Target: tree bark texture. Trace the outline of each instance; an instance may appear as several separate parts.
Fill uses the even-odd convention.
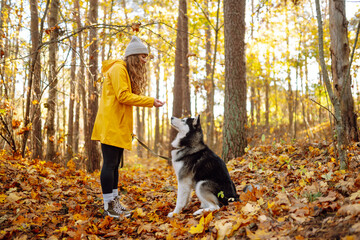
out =
[[[290,61],[291,63],[290,56],[290,52],[289,48],[290,45],[289,34],[290,36],[289,29],[288,23],[289,25],[288,14],[286,10],[286,34],[287,54],[288,58],[287,61],[287,75],[288,91],[287,95],[288,109],[288,116],[289,122],[288,131],[290,136],[292,137],[294,132],[293,124],[294,122],[293,118],[294,108],[294,103],[293,105],[294,100],[292,87],[291,82],[291,78]]]
[[[83,122],[83,126],[84,132],[86,131],[88,122],[87,105],[86,98],[85,85],[85,62],[83,44],[83,37],[82,33],[78,33],[78,42],[79,60],[80,64],[79,71],[77,75],[77,86],[78,92],[76,110],[74,140],[74,152],[77,153],[79,152],[79,144],[80,114],[80,107],[82,104]],[[75,0],[74,3],[77,28],[81,28],[82,26],[80,16],[80,7],[79,0]],[[86,142],[90,140],[85,140],[85,152],[88,152],[88,146]]]
[[[245,42],[245,1],[229,0],[225,0],[224,5],[225,54],[225,93],[224,116],[223,139],[223,157],[225,161],[242,156],[245,152],[244,150],[247,145],[246,130],[247,119],[246,106],[247,87],[246,80]]]
[[[188,31],[188,25],[187,4],[187,0],[180,0],[180,5],[181,15],[180,13],[182,23],[181,28],[181,32],[182,52],[183,50],[182,57],[182,72],[183,70],[182,77],[182,81],[183,87],[182,85],[183,97],[183,116],[187,116],[187,117],[191,115],[191,106],[190,93],[189,72],[190,72],[189,67],[189,59],[188,52],[189,48]]]
[[[184,51],[182,41],[182,36],[184,33],[184,29],[183,25],[184,23],[182,19],[184,18],[184,10],[180,7],[184,6],[183,2],[185,1],[185,7],[186,5],[186,0],[179,0],[179,7],[177,25],[176,47],[175,54],[175,73],[174,77],[173,98],[173,109],[172,113],[174,117],[181,118],[183,113],[183,85],[184,87],[183,80],[184,78],[183,63],[185,49]],[[171,128],[170,133],[170,144],[175,138],[178,132],[173,128]],[[170,145],[169,150],[173,147]]]
[[[74,131],[74,110],[75,98],[76,76],[76,59],[77,55],[76,51],[77,43],[77,36],[73,36],[71,44],[72,50],[71,66],[70,79],[70,87],[69,108],[68,124],[67,141],[67,158],[69,161],[72,157],[73,153]]]
[[[335,92],[340,100],[341,112],[343,122],[346,136],[347,144],[350,140],[359,141],[356,118],[357,117],[354,111],[354,102],[351,91],[351,78],[346,82],[347,73],[349,66],[350,52],[347,27],[349,22],[346,19],[345,1],[334,0],[330,0],[329,9],[330,35],[331,41],[330,45],[331,55],[331,66],[333,81]]]
[[[337,140],[337,148],[339,155],[340,165],[340,169],[346,169],[348,165],[345,146],[345,131],[342,119],[340,103],[339,99],[333,91],[326,67],[324,55],[323,32],[323,28],[321,14],[320,5],[319,0],[315,0],[318,26],[319,51],[319,60],[320,60],[323,79],[331,101],[334,107],[335,113],[336,126]]]
[[[208,23],[205,27],[205,37],[206,41],[205,45],[206,57],[205,56],[206,64],[205,66],[206,70],[206,74],[205,87],[207,95],[206,118],[206,130],[207,128],[206,135],[207,143],[210,148],[214,147],[213,146],[214,134],[214,115],[213,111],[214,105],[214,89],[212,75],[211,61],[212,57],[211,44],[211,30],[210,23]],[[206,1],[206,7],[208,7],[208,1]],[[205,12],[208,13],[208,11]]]
[[[86,139],[88,139],[88,171],[92,172],[96,170],[100,169],[100,161],[101,157],[98,146],[98,141],[91,141],[91,135],[95,120],[98,108],[98,94],[97,90],[98,64],[98,47],[97,32],[96,28],[90,28],[89,35],[89,42],[91,43],[89,47],[89,68],[88,103],[88,125],[86,131]],[[98,0],[91,0],[90,3],[89,16],[89,20],[90,24],[96,24],[98,16]]]
[[[141,109],[140,107],[136,107],[136,133],[138,138],[143,141],[144,140],[142,134],[142,129],[143,125],[141,121],[140,114]],[[141,158],[143,157],[142,146],[139,144],[137,144],[137,155],[140,159]]]
[[[56,137],[55,120],[57,97],[57,86],[58,82],[56,64],[56,57],[58,46],[56,42],[58,37],[58,26],[59,4],[59,0],[51,0],[49,21],[48,27],[51,29],[50,37],[50,41],[52,42],[49,46],[49,94],[47,104],[47,110],[48,108],[46,123],[47,134],[47,138],[46,161],[56,161]]]
[[[38,53],[38,49],[40,41],[38,14],[38,0],[30,0],[31,24],[31,40],[32,44],[31,51],[31,62],[30,66],[34,67],[29,71],[32,71],[33,84],[34,94],[32,99],[37,101],[37,103],[32,105],[32,113],[33,117],[32,130],[33,128],[31,141],[32,143],[32,157],[42,159],[43,150],[42,149],[43,144],[42,137],[41,109],[40,100],[41,102],[41,69],[40,54]]]
[[[155,111],[155,130],[154,149],[155,153],[159,153],[160,142],[160,123],[159,112],[159,108],[156,108]],[[155,69],[156,87],[156,98],[159,99],[160,97],[159,95],[160,91],[160,62],[161,58],[160,51],[158,51],[157,61],[156,61],[155,65]]]

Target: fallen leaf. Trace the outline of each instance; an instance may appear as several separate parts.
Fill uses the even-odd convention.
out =
[[[337,196],[336,192],[332,191],[330,192],[329,193],[327,197],[318,197],[317,201],[320,202],[330,202],[334,201],[337,197]]]
[[[15,202],[21,199],[21,198],[18,194],[13,192],[12,194],[11,192],[7,198],[7,201],[10,202]]]
[[[196,226],[192,226],[189,231],[189,233],[194,234],[198,233],[202,233],[204,231],[204,227],[205,223],[204,216],[202,216],[199,222]]]
[[[352,215],[354,216],[359,214],[360,212],[360,204],[354,204],[350,205],[342,206],[337,212],[338,215]]]
[[[352,233],[360,233],[360,222],[357,223],[351,226],[350,231]]]
[[[217,230],[217,240],[222,240],[228,235],[231,233],[233,223],[232,222],[228,222],[228,220],[224,220],[226,219],[217,221],[216,220],[215,227]]]
[[[256,206],[252,205],[254,204],[248,203],[241,209],[244,213],[244,214],[251,215],[253,215],[257,213],[257,212],[260,208],[260,206],[258,205],[254,205]]]
[[[351,200],[355,200],[359,198],[360,198],[360,190],[359,190],[356,192],[351,194],[350,199]],[[1,199],[0,201],[1,203]]]

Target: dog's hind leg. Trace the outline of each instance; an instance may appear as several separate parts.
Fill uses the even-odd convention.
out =
[[[176,206],[173,212],[168,213],[168,217],[173,217],[174,214],[179,214],[183,208],[187,205],[190,199],[190,195],[192,190],[192,184],[190,180],[188,179],[184,179],[178,182],[178,190],[177,197]]]
[[[201,181],[196,184],[195,190],[196,194],[201,202],[201,209],[200,209],[192,214],[197,215],[198,215],[205,211],[214,211],[219,209],[219,205],[217,197],[212,193],[211,189],[211,185],[212,184],[207,181]]]

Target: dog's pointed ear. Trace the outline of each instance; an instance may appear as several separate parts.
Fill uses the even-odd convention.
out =
[[[194,119],[193,124],[196,128],[196,126],[201,126],[200,123],[200,115],[199,115]]]

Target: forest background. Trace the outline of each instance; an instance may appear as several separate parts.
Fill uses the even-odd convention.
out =
[[[137,136],[157,152],[163,154],[168,154],[170,136],[169,116],[173,115],[174,96],[184,95],[184,99],[176,100],[188,104],[179,115],[183,116],[201,114],[207,143],[218,153],[222,154],[225,90],[225,57],[222,1],[190,1],[186,7],[188,28],[184,35],[188,40],[183,66],[188,66],[182,85],[173,85],[176,72],[175,52],[177,39],[177,18],[181,5],[171,1],[98,1],[94,4],[89,1],[25,1],[15,2],[3,0],[1,4],[1,88],[2,148],[25,155],[53,161],[64,162],[75,156],[88,170],[99,168],[99,162],[94,164],[86,163],[87,154],[99,158],[97,146],[89,140],[101,89],[101,64],[103,60],[121,58],[131,35],[138,35],[148,45],[152,60],[149,64],[149,84],[146,94],[166,100],[167,106],[158,110],[137,108],[135,116]],[[331,141],[332,135],[327,134],[334,125],[332,117],[326,109],[332,110],[320,69],[315,3],[311,1],[246,1],[246,37],[247,125],[247,140],[250,147],[264,141],[275,142],[302,139],[309,141]],[[322,15],[324,20],[325,61],[330,64],[329,10],[327,1],[323,1]],[[359,89],[357,78],[358,56],[355,51],[351,72],[352,80],[351,93],[355,101],[355,112],[358,111]],[[355,39],[356,20],[356,1],[347,1],[351,14],[348,27],[350,47]],[[137,155],[142,157],[142,150],[138,147]],[[191,99],[186,100],[186,92]]]
[[[131,239],[268,239],[277,237],[283,239],[356,239],[360,232],[360,178],[358,174],[360,166],[357,119],[360,97],[358,69],[360,65],[357,43],[359,28],[359,1],[263,0],[200,0],[188,1],[153,0],[32,0],[26,1],[1,0],[0,34],[0,147],[0,239],[46,238],[51,239],[102,239],[106,238]],[[149,48],[150,58],[148,62],[149,84],[145,94],[167,101],[161,109],[135,108],[134,115],[136,136],[158,154],[169,156],[171,141],[176,133],[170,126],[169,118],[200,115],[206,143],[225,160],[241,201],[224,206],[221,210],[195,217],[191,214],[200,207],[199,201],[192,201],[184,211],[172,220],[166,216],[175,206],[177,182],[171,167],[165,160],[152,156],[134,140],[134,151],[126,151],[124,168],[119,169],[121,201],[133,210],[132,218],[116,220],[103,216],[99,171],[102,162],[98,142],[90,141],[91,129],[95,118],[102,86],[101,61],[121,58],[132,35],[138,35]]]
[[[173,115],[174,101],[184,102],[183,111],[174,115],[183,116],[201,114],[207,144],[220,154],[224,151],[222,147],[224,118],[225,80],[224,14],[221,1],[191,1],[186,5],[188,29],[184,35],[177,24],[180,6],[174,1],[96,1],[96,5],[88,1],[22,1],[18,2],[3,0],[1,7],[1,88],[2,148],[25,155],[64,163],[74,157],[90,170],[99,169],[99,161],[93,164],[87,160],[89,155],[100,158],[97,144],[89,140],[101,90],[102,75],[100,69],[102,60],[122,58],[124,50],[132,35],[138,35],[148,45],[151,56],[149,67],[149,85],[146,94],[166,100],[167,106],[158,110],[137,108],[135,115],[136,123],[136,135],[157,153],[168,155],[171,139],[169,117]],[[334,127],[333,119],[327,109],[333,111],[322,76],[320,67],[315,5],[313,1],[246,1],[246,79],[247,141],[250,147],[265,141],[276,142],[303,139],[307,141],[332,141],[333,134],[328,134]],[[176,80],[176,51],[177,34],[188,39],[185,61],[179,64],[188,68],[181,85],[174,85]],[[323,1],[322,14],[324,21],[325,62],[331,64],[328,1]],[[351,72],[351,93],[355,101],[354,113],[358,112],[359,86],[357,79],[358,55],[355,51]],[[351,12],[348,28],[349,45],[354,44],[356,28],[356,1],[345,1]],[[141,157],[144,151],[139,147],[135,154]]]

